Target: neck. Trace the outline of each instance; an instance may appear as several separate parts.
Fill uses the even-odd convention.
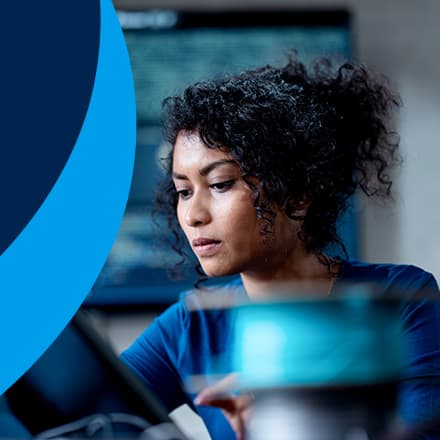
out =
[[[268,266],[265,271],[248,271],[241,273],[243,284],[248,295],[252,299],[268,299],[272,296],[284,293],[293,294],[306,294],[311,293],[325,295],[329,294],[334,282],[336,273],[338,269],[337,262],[329,257],[323,256],[332,266],[327,265],[319,256],[312,254],[308,254],[304,253],[297,255],[293,262],[290,258],[285,263],[272,267]]]

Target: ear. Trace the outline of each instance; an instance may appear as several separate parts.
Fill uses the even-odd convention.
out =
[[[294,220],[304,220],[310,205],[310,202],[303,198],[304,199],[296,200],[290,199],[286,204],[286,212],[289,217]]]

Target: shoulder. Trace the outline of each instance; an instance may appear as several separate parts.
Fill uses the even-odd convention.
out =
[[[425,289],[438,294],[438,285],[433,275],[429,272],[417,266],[411,265],[384,263],[368,263],[355,260],[341,262],[340,277],[343,281],[372,283],[380,285],[381,289],[395,293],[398,289],[412,292]]]

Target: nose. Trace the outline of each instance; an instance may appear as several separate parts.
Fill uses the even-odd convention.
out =
[[[186,224],[191,227],[195,227],[207,224],[211,221],[211,214],[210,210],[209,201],[200,193],[195,192],[191,198],[188,202],[185,213],[184,218]]]

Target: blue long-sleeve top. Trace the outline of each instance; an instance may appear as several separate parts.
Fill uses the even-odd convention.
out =
[[[163,402],[169,411],[185,403],[201,414],[213,440],[232,440],[236,437],[219,408],[195,407],[192,399],[196,396],[185,390],[187,378],[196,375],[210,375],[223,369],[223,374],[227,365],[231,365],[232,328],[229,315],[225,309],[212,310],[209,314],[202,310],[190,311],[188,307],[188,296],[184,294],[179,301],[171,306],[153,322],[120,357],[135,371],[146,384]],[[333,289],[347,282],[368,282],[380,286],[381,296],[398,295],[402,299],[401,318],[407,350],[405,376],[399,388],[399,414],[408,424],[416,424],[440,415],[440,300],[439,290],[435,279],[431,274],[415,266],[384,264],[372,264],[353,261],[341,261],[338,277]],[[224,287],[246,295],[241,279],[238,278]],[[424,437],[430,439],[440,438],[440,429]]]

